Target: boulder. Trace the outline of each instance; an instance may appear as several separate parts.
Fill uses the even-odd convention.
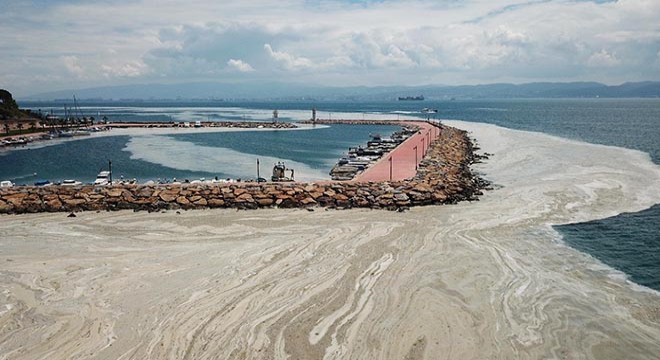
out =
[[[77,207],[82,204],[86,203],[86,200],[84,199],[73,198],[69,199],[63,200],[63,203],[70,207]]]
[[[6,213],[13,209],[13,205],[2,200],[0,200],[0,213]]]
[[[120,197],[122,194],[124,190],[123,188],[111,188],[106,191],[107,196],[112,197]]]
[[[159,197],[162,201],[169,202],[175,201],[179,195],[178,191],[175,191],[170,190],[166,191],[160,192]]]
[[[180,196],[176,198],[176,203],[180,204],[181,205],[186,205],[190,204],[190,201],[184,196]]]
[[[17,207],[21,205],[23,201],[28,195],[27,193],[15,193],[17,194],[6,195],[3,197],[4,201],[13,205],[13,206]]]
[[[262,198],[255,201],[259,204],[259,206],[265,207],[270,206],[274,204],[274,200],[271,198]]]
[[[201,197],[199,199],[193,202],[195,205],[200,206],[206,206],[208,205],[208,201],[205,198]]]
[[[208,206],[214,208],[218,207],[222,207],[225,205],[225,201],[222,199],[217,199],[213,198],[215,199],[209,199],[207,202]]]

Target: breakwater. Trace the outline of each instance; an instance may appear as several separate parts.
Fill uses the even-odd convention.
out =
[[[169,209],[227,208],[252,209],[267,207],[292,208],[296,207],[367,208],[396,210],[413,206],[454,203],[464,200],[475,200],[487,184],[470,170],[469,165],[480,158],[473,153],[473,146],[465,131],[441,125],[439,137],[432,143],[426,156],[421,163],[416,177],[408,181],[288,183],[185,184],[179,185],[127,185],[104,187],[85,186],[77,187],[50,186],[46,187],[15,187],[0,190],[0,213],[17,213],[89,211],[128,209],[150,211]]]
[[[397,125],[407,121],[393,120],[368,120],[346,119],[318,119],[314,120],[308,120],[298,121],[298,123],[303,124],[314,124],[331,125],[335,124],[356,125]]]
[[[102,125],[108,128],[189,128],[212,127],[235,128],[259,128],[282,129],[298,128],[294,123],[287,122],[239,121],[211,121],[194,123],[196,122],[174,122],[141,122],[137,123],[119,122]]]

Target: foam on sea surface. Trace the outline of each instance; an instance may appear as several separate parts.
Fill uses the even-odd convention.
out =
[[[275,209],[240,212],[229,210],[139,213],[127,212],[80,213],[77,218],[63,218],[61,214],[37,214],[4,217],[0,224],[3,274],[1,300],[12,307],[0,317],[0,346],[8,357],[69,359],[90,356],[101,359],[158,358],[214,358],[315,359],[401,359],[405,358],[510,359],[655,359],[660,352],[660,296],[655,292],[641,291],[595,259],[565,245],[552,225],[602,218],[626,211],[638,211],[660,202],[660,167],[651,162],[647,153],[572,141],[542,134],[510,130],[490,125],[454,121],[446,123],[471,131],[484,151],[495,154],[476,168],[498,186],[475,202],[414,208],[404,213],[368,210],[313,211]],[[149,141],[137,139],[146,148]]]

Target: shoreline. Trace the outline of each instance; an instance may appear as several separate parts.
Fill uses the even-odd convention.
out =
[[[403,214],[362,209],[323,212],[265,209],[248,212],[218,209],[179,213],[83,212],[70,219],[61,214],[37,214],[3,218],[1,243],[5,276],[0,280],[9,309],[0,315],[0,324],[15,324],[0,341],[7,354],[21,358],[68,358],[90,354],[99,359],[192,357],[197,358],[231,357],[237,354],[258,358],[404,358],[409,355],[431,359],[442,353],[452,358],[653,358],[660,350],[659,294],[636,290],[627,280],[611,276],[599,261],[560,242],[550,225],[607,216],[613,212],[635,211],[660,201],[660,195],[653,191],[660,182],[660,169],[641,154],[614,147],[604,148],[534,133],[514,131],[484,124],[447,122],[472,131],[483,151],[496,154],[490,161],[474,165],[501,187],[482,196],[479,202],[442,206],[416,207]],[[46,334],[52,334],[47,344],[40,339]]]

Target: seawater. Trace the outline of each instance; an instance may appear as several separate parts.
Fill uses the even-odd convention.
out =
[[[315,107],[320,118],[326,118],[425,117],[420,111],[423,106],[440,110],[434,118],[484,122],[514,129],[540,132],[581,141],[629,148],[646,152],[656,164],[660,164],[660,99],[526,99],[522,100],[474,100],[406,102],[393,101],[369,102],[213,102],[170,103],[108,103],[86,104],[83,110],[95,116],[108,116],[111,121],[122,121],[269,120],[274,109],[280,109],[281,121],[292,121],[306,116]],[[604,263],[627,274],[631,280],[660,291],[660,205],[639,213],[619,215],[608,219],[554,227],[569,245],[590,254]],[[0,157],[0,179],[10,176],[28,176],[36,168],[61,178],[68,177],[86,179],[90,170],[103,165],[104,160],[111,155],[126,172],[140,178],[157,173],[166,176],[210,177],[218,174],[205,171],[183,170],[139,159],[126,150],[131,138],[103,138],[86,144],[84,139],[56,147],[13,152]],[[371,132],[390,130],[354,127],[344,128],[332,126],[330,132],[310,131],[271,133],[251,133],[176,135],[168,139],[205,148],[220,146],[240,153],[285,157],[314,169],[326,171],[346,147],[364,142]],[[63,104],[33,103],[20,105],[59,113]],[[61,159],[77,159],[68,164]],[[63,156],[49,157],[55,152]]]

